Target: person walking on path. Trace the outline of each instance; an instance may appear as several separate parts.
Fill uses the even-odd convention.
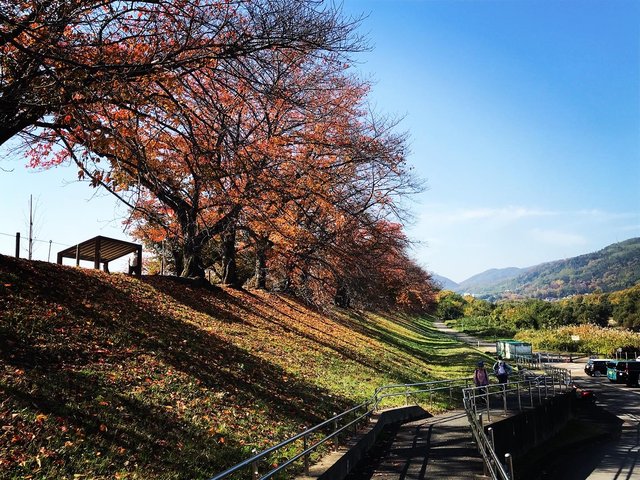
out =
[[[493,366],[494,373],[497,375],[498,383],[503,384],[507,384],[509,375],[512,371],[512,368],[503,360],[502,356],[498,356],[498,360]]]
[[[476,387],[483,387],[488,385],[489,383],[488,373],[487,372],[483,361],[479,361],[474,372],[474,383]]]
[[[488,401],[488,393],[489,377],[483,361],[479,361],[474,372],[473,380],[475,385],[477,389],[474,393],[474,401],[481,401],[486,405]]]

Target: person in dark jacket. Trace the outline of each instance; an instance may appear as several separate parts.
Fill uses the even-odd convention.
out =
[[[506,384],[508,382],[508,378],[512,371],[512,368],[503,360],[502,356],[498,356],[498,360],[493,366],[493,370],[498,380],[498,383],[502,384]]]

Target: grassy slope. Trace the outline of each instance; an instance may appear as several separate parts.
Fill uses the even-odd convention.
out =
[[[140,280],[121,275],[0,257],[0,478],[137,478],[141,479],[206,478],[248,456],[252,448],[263,449],[370,396],[378,385],[467,375],[476,355],[433,330],[429,323],[405,317],[340,311],[328,316],[309,309],[287,297],[262,292],[197,288],[170,278],[150,277]]]

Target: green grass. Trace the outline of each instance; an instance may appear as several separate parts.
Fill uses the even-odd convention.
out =
[[[254,448],[260,451],[370,397],[377,386],[469,376],[479,354],[435,330],[428,321],[403,315],[348,311],[322,313],[313,310],[288,297],[256,291],[199,288],[165,277],[134,278],[0,256],[0,479],[205,479],[248,457]],[[431,413],[454,407],[445,394],[422,399]],[[282,458],[271,458],[268,463],[280,463]]]
[[[449,327],[461,332],[467,333],[484,340],[494,341],[497,339],[512,339],[518,331],[505,325],[497,325],[495,321],[486,317],[463,317],[463,318],[448,320],[445,322]]]

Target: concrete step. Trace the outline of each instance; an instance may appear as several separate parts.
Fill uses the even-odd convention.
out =
[[[360,480],[371,479],[381,480],[458,479],[482,478],[483,466],[472,437],[465,412],[460,409],[448,413],[399,425],[390,425],[381,436],[380,440],[356,466],[346,480]]]

